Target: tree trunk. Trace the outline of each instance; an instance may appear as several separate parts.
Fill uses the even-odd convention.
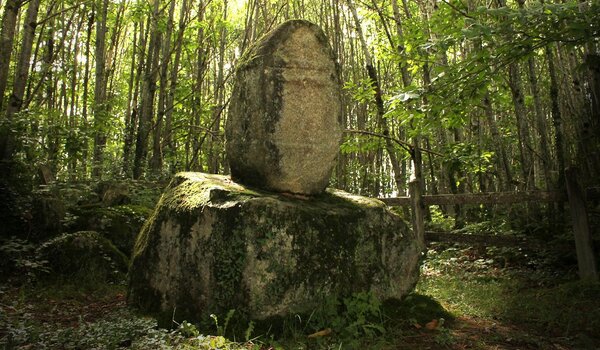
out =
[[[583,58],[583,63],[586,68],[586,78],[587,84],[585,84],[586,99],[588,104],[589,115],[581,127],[581,149],[578,151],[583,154],[579,156],[587,161],[588,167],[587,181],[596,181],[600,175],[600,55],[592,51],[591,44],[587,51],[588,51]]]
[[[494,142],[494,146],[496,153],[496,158],[498,166],[504,173],[505,178],[501,187],[505,191],[511,191],[513,183],[513,178],[509,160],[507,155],[506,148],[503,142],[496,124],[496,120],[491,101],[491,97],[489,91],[486,91],[483,101],[485,112],[485,114],[492,137],[497,142]]]
[[[136,141],[136,148],[134,162],[133,175],[134,179],[139,179],[143,175],[148,149],[148,140],[151,129],[152,120],[154,112],[154,101],[158,68],[161,39],[160,29],[158,26],[159,6],[160,0],[154,0],[151,31],[143,83],[141,101],[138,131]]]
[[[214,105],[212,115],[213,124],[210,137],[208,168],[208,173],[218,173],[220,165],[220,151],[222,148],[222,139],[219,134],[221,126],[221,116],[225,107],[224,94],[225,87],[224,84],[224,63],[227,34],[225,26],[222,26],[220,32],[219,55],[214,91]],[[227,17],[227,0],[223,0],[223,15],[222,20],[226,23]]]
[[[404,88],[407,88],[411,83],[411,77],[408,71],[408,68],[403,57],[405,49],[404,44],[404,35],[402,27],[402,22],[398,5],[397,0],[392,0],[392,5],[395,23],[396,23],[397,44],[396,48],[399,56],[398,63],[401,73],[402,80]]]
[[[166,32],[163,40],[164,44],[162,48],[162,60],[160,66],[160,87],[158,99],[158,108],[157,119],[154,127],[153,140],[153,148],[152,157],[150,163],[150,169],[154,176],[160,176],[163,165],[162,142],[163,129],[162,124],[166,106],[165,106],[168,89],[168,70],[171,57],[171,40],[173,29],[173,17],[175,6],[175,1],[171,0],[168,16]]]
[[[114,79],[117,68],[117,64],[119,57],[119,46],[121,42],[120,38],[124,27],[123,25],[124,15],[127,3],[126,1],[121,1],[116,16],[115,21],[111,26],[109,46],[106,55],[106,62],[107,66],[105,70],[105,76],[106,96],[105,98],[108,102],[114,98]],[[110,113],[112,105],[108,104],[106,113]]]
[[[183,37],[189,16],[188,1],[184,0],[182,4],[179,20],[177,38],[175,44],[175,55],[170,74],[170,85],[169,92],[167,96],[165,111],[165,125],[163,138],[164,140],[166,152],[165,151],[166,158],[170,162],[169,169],[172,174],[176,169],[176,149],[173,137],[173,129],[172,125],[173,121],[173,113],[175,98],[175,94],[178,83],[178,74],[183,45]]]
[[[529,56],[527,61],[528,67],[528,75],[531,91],[533,98],[536,123],[540,142],[541,166],[544,177],[545,186],[546,190],[550,190],[552,187],[552,180],[550,175],[551,167],[551,160],[549,146],[546,120],[543,111],[541,99],[535,68],[535,64],[533,56]],[[524,10],[525,0],[518,0],[519,9]]]
[[[551,104],[551,112],[554,129],[554,144],[558,167],[558,173],[557,190],[565,190],[565,179],[564,174],[566,169],[565,162],[565,151],[563,142],[564,138],[564,133],[559,98],[559,85],[557,72],[554,63],[555,58],[551,46],[546,46],[545,51],[546,59],[548,63],[548,70],[550,78],[550,85],[549,92]]]
[[[128,131],[129,138],[131,143],[135,141],[137,142],[137,135],[139,128],[139,119],[140,103],[139,105],[140,92],[142,84],[143,72],[145,71],[146,59],[146,46],[148,42],[148,37],[150,33],[150,18],[145,22],[140,20],[139,43],[136,50],[138,54],[134,83],[133,96],[130,103],[132,107],[131,114],[131,121],[130,128]],[[131,165],[131,160],[127,164],[127,174],[129,175],[132,170]],[[132,172],[130,176],[133,176]]]
[[[94,21],[94,12],[92,8],[92,11],[89,15],[87,26],[85,46],[85,57],[86,57],[84,70],[82,100],[82,119],[85,130],[89,130],[88,119],[89,89],[91,46],[92,29]],[[82,172],[86,178],[88,174],[88,161],[89,141],[88,137],[84,133],[82,144]]]
[[[375,92],[375,96],[376,114],[378,126],[382,129],[382,134],[385,136],[391,136],[387,122],[384,117],[385,112],[381,88],[377,72],[373,64],[370,52],[367,45],[355,7],[352,0],[347,0],[347,3],[351,11],[356,29],[364,54],[367,73]],[[385,145],[394,173],[395,182],[398,190],[404,188],[401,169],[397,157],[395,148],[392,142],[389,138],[385,138]]]
[[[517,127],[518,144],[523,181],[521,188],[523,190],[535,187],[534,178],[534,172],[531,153],[531,143],[529,131],[527,123],[527,111],[525,105],[525,100],[519,66],[517,62],[511,62],[508,66],[509,82],[509,86],[511,93]],[[498,7],[506,7],[506,0],[498,0]]]
[[[335,56],[339,63],[336,68],[341,79],[344,81],[343,73],[341,67],[345,64],[345,59],[343,47],[344,34],[341,28],[340,8],[341,6],[339,0],[332,0],[333,14],[333,48]],[[339,152],[337,160],[337,164],[335,169],[336,181],[336,187],[344,190],[348,190],[347,185],[347,170],[348,156],[343,152]],[[347,97],[343,93],[342,98],[342,114],[341,118],[342,131],[348,128],[347,114],[348,108],[348,103],[346,100]]]
[[[45,119],[46,124],[45,128],[48,132],[45,139],[46,141],[45,148],[48,154],[48,165],[52,173],[56,174],[57,143],[54,138],[58,135],[56,125],[59,122],[55,120],[58,111],[55,111],[57,108],[55,100],[56,96],[56,92],[54,80],[53,67],[55,51],[55,47],[54,34],[55,28],[54,17],[48,23],[46,34],[46,38],[45,51],[43,57],[43,62],[42,75],[39,83],[40,87],[45,81],[45,88],[46,109],[49,113]]]
[[[76,116],[78,99],[77,100],[78,92],[79,60],[78,58],[79,54],[79,35],[85,18],[81,16],[78,22],[77,28],[72,40],[73,48],[68,52],[72,53],[72,69],[70,85],[70,105],[68,114],[69,118],[68,124],[69,132],[65,146],[68,156],[68,163],[69,177],[74,182],[77,178],[77,164],[78,160],[77,153],[80,151],[79,146],[79,137],[75,131],[80,127]]]
[[[255,12],[256,0],[251,0],[246,7],[245,17],[244,22],[244,32],[242,42],[240,49],[240,53],[243,54],[254,38],[253,37],[254,30],[253,26],[254,20],[253,20]]]
[[[199,25],[197,35],[197,58],[195,82],[194,81],[195,91],[192,112],[193,115],[190,118],[190,124],[192,128],[189,132],[186,148],[191,148],[191,159],[187,160],[186,170],[193,170],[202,171],[203,168],[200,159],[200,151],[202,144],[199,128],[204,107],[203,94],[203,85],[205,76],[205,72],[208,65],[207,51],[206,47],[204,26]],[[206,5],[204,0],[199,3],[199,10],[198,21],[201,23],[204,19]]]
[[[0,112],[3,111],[4,96],[8,80],[10,63],[14,41],[18,13],[22,4],[22,0],[8,0],[5,5],[4,14],[2,20],[2,27],[0,33]]]
[[[553,188],[552,179],[550,174],[552,167],[548,138],[548,129],[545,116],[543,110],[541,98],[535,69],[535,65],[533,57],[528,57],[528,75],[534,102],[534,107],[536,119],[536,124],[539,136],[540,144],[541,162],[541,166],[544,177],[545,189],[550,190]]]
[[[589,226],[587,211],[585,200],[585,196],[578,182],[577,176],[578,171],[574,168],[568,168],[566,175],[566,185],[568,194],[571,217],[575,241],[580,279],[584,280],[588,280],[592,282],[598,282],[598,275],[595,256],[593,247],[593,243]]]
[[[6,118],[9,125],[15,114],[21,110],[26,85],[29,76],[30,60],[31,53],[35,31],[39,6],[39,0],[30,0],[26,15],[21,42],[21,49],[15,72],[15,77],[13,85],[13,91],[9,99],[6,114]],[[0,130],[0,160],[7,161],[11,160],[15,147],[15,142],[13,131],[4,128]]]
[[[103,164],[103,155],[106,142],[106,132],[108,116],[106,112],[106,99],[105,69],[106,61],[105,55],[106,27],[108,4],[108,0],[98,0],[96,4],[97,8],[96,15],[96,30],[95,53],[95,73],[94,96],[94,149],[93,156],[92,176],[96,178],[100,178],[102,174]]]
[[[517,124],[518,143],[523,179],[523,184],[522,189],[529,190],[534,188],[534,173],[532,161],[530,135],[527,123],[527,114],[525,104],[525,99],[522,88],[522,84],[518,64],[512,62],[509,66],[509,85],[511,92]]]
[[[136,80],[136,67],[139,63],[136,61],[138,48],[138,22],[134,22],[133,37],[130,69],[128,82],[127,105],[125,113],[125,125],[123,147],[123,164],[122,171],[128,178],[130,175],[131,151],[135,130],[135,125],[136,121],[133,113],[137,108],[137,101],[134,101],[133,97],[134,91],[134,83]],[[140,37],[143,37],[143,25]]]

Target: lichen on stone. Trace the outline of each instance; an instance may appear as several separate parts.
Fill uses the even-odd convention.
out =
[[[338,153],[341,140],[341,88],[334,56],[323,31],[317,25],[301,20],[291,20],[280,25],[250,48],[237,68],[226,127],[226,151],[233,178],[237,181],[272,191],[308,194],[320,194],[327,185]]]

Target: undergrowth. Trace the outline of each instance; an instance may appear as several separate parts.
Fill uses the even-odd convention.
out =
[[[403,300],[380,301],[370,293],[357,293],[344,298],[323,300],[319,307],[305,315],[293,315],[281,323],[283,333],[277,333],[252,322],[245,323],[239,333],[231,332],[233,324],[239,324],[235,309],[223,315],[211,315],[213,334],[200,331],[201,327],[189,322],[181,322],[169,330],[158,328],[155,319],[138,316],[125,306],[125,286],[117,284],[92,289],[72,284],[43,284],[39,282],[18,287],[0,286],[0,348],[11,349],[238,349],[268,350],[285,349],[533,349],[597,349],[600,345],[596,330],[600,328],[600,285],[580,282],[567,270],[550,272],[540,269],[540,265],[519,263],[536,259],[518,248],[504,249],[433,245],[428,252],[415,293],[410,294]]]
[[[460,317],[481,318],[509,324],[518,328],[529,329],[548,336],[560,337],[566,339],[594,336],[600,328],[600,301],[597,297],[600,293],[600,284],[581,281],[568,269],[562,271],[548,271],[533,262],[540,257],[528,256],[529,265],[506,265],[506,261],[522,259],[528,255],[519,248],[489,248],[477,249],[470,247],[447,247],[443,249],[429,249],[428,258],[422,267],[422,275],[416,291],[428,295],[437,300],[449,311]]]

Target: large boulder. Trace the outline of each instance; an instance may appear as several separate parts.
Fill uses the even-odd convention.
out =
[[[238,65],[229,110],[226,128],[226,149],[232,177],[236,181],[273,191],[308,194],[320,193],[326,188],[338,152],[341,139],[341,123],[340,82],[333,53],[322,30],[314,24],[303,20],[292,20],[280,25],[250,48]]]
[[[172,319],[196,321],[213,314],[222,314],[231,309],[252,319],[266,319],[314,310],[325,298],[348,296],[356,292],[370,292],[380,299],[401,298],[413,289],[418,277],[418,264],[423,246],[401,218],[390,212],[382,202],[336,190],[328,190],[321,195],[309,198],[253,190],[231,181],[228,177],[198,173],[180,173],[174,178],[162,197],[152,217],[147,221],[136,242],[129,274],[129,304],[157,317],[161,325],[169,326]]]

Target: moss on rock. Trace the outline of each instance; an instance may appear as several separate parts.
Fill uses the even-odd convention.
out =
[[[128,262],[127,257],[114,246],[110,241],[93,231],[82,231],[74,233],[64,234],[45,242],[37,249],[36,253],[38,260],[46,260],[51,271],[50,278],[56,278],[67,277],[71,280],[75,280],[79,283],[113,281],[120,281],[127,270]]]
[[[72,230],[87,230],[96,231],[109,240],[120,250],[128,256],[131,255],[136,238],[147,218],[152,214],[153,210],[144,206],[128,204],[113,207],[95,206],[91,206],[76,208],[72,210],[74,219],[68,227]]]
[[[200,320],[210,314],[223,314],[232,308],[251,319],[263,319],[311,311],[323,298],[367,291],[382,299],[399,298],[411,291],[418,278],[418,264],[423,246],[403,220],[388,210],[382,202],[333,190],[305,199],[251,189],[233,182],[228,177],[196,173],[179,173],[163,195],[154,213],[142,230],[136,243],[129,275],[129,302],[143,311],[157,316],[168,325],[174,314],[176,320]]]
[[[62,222],[65,218],[67,207],[65,202],[60,198],[49,193],[39,193],[34,196],[32,202],[30,228],[33,239],[41,241],[56,236],[62,232]]]

